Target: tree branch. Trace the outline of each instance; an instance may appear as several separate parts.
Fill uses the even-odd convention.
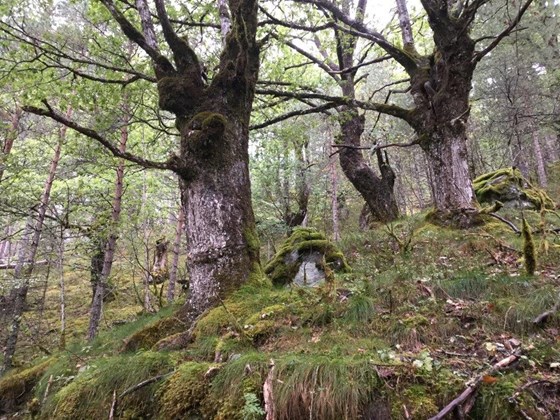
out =
[[[472,60],[474,64],[478,62],[490,52],[506,37],[512,32],[519,23],[522,17],[533,1],[534,0],[527,0],[522,6],[519,10],[517,15],[507,28],[504,29],[487,47],[480,51],[475,54]]]
[[[339,29],[370,40],[375,42],[405,68],[408,73],[415,71],[418,65],[414,59],[407,53],[391,43],[380,33],[369,29],[362,23],[356,20],[352,19],[334,4],[327,0],[293,0],[294,2],[299,3],[311,4],[330,12],[334,18],[340,21],[354,29],[353,31],[348,31],[348,29],[336,24]]]
[[[153,42],[147,40],[142,33],[137,30],[132,24],[115,6],[112,0],[100,0],[104,5],[119,25],[126,36],[144,50],[152,60],[157,73],[174,73],[175,69],[171,63],[167,58],[160,54],[159,50],[152,45],[149,45]]]
[[[178,170],[174,166],[167,162],[157,162],[145,159],[134,155],[128,152],[121,152],[118,147],[94,130],[82,126],[62,115],[58,113],[45,100],[41,102],[45,103],[46,109],[32,106],[23,106],[22,109],[27,112],[42,116],[46,116],[94,140],[95,140],[107,149],[115,156],[137,164],[145,168],[171,170],[175,171]]]
[[[318,93],[302,92],[293,92],[270,89],[257,89],[256,94],[268,95],[276,97],[286,97],[296,99],[301,98],[321,100],[338,105],[343,105],[356,106],[362,109],[367,110],[375,111],[402,119],[407,122],[412,122],[412,111],[395,105],[370,102],[366,102],[350,98],[333,96]]]
[[[255,130],[263,128],[294,117],[311,114],[325,112],[330,109],[334,108],[339,105],[332,103],[328,103],[326,104],[306,109],[289,112],[259,124],[256,124],[249,127],[250,130]]]

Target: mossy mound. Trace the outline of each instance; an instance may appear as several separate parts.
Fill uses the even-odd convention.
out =
[[[54,359],[51,358],[39,364],[19,372],[11,373],[0,379],[0,414],[10,413],[15,411],[23,405],[29,398],[31,391],[34,387],[47,368],[53,363]]]
[[[159,390],[157,397],[159,405],[158,413],[160,418],[168,419],[191,418],[201,418],[203,409],[201,405],[208,393],[208,375],[205,375],[211,365],[207,363],[188,362],[181,365],[177,371],[165,381]]]
[[[155,406],[154,392],[158,384],[157,380],[123,396],[124,392],[144,381],[172,371],[174,365],[169,354],[152,352],[148,351],[135,354],[100,358],[93,360],[86,366],[66,385],[48,399],[46,405],[40,410],[44,418],[68,419],[105,418],[110,411],[113,403],[113,395],[118,396],[118,405],[114,417],[127,418],[153,418]]]
[[[184,330],[185,327],[183,322],[175,316],[161,319],[148,325],[137,331],[125,340],[121,351],[126,352],[132,352],[141,349],[150,349],[159,341],[166,337]]]
[[[349,267],[342,252],[320,232],[314,229],[308,228],[295,228],[291,236],[282,244],[279,250],[265,268],[265,272],[271,279],[274,285],[284,285],[292,283],[300,271],[300,267],[304,264],[317,271],[325,276],[330,270],[341,271],[349,271]]]
[[[473,185],[478,201],[482,203],[491,203],[497,201],[503,202],[505,206],[538,210],[555,208],[555,203],[545,191],[534,186],[522,176],[521,172],[516,167],[504,168],[479,176],[473,181]]]

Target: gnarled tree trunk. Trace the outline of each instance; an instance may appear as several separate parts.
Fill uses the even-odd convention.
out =
[[[383,222],[390,222],[400,216],[394,193],[395,174],[389,164],[388,159],[384,159],[378,150],[378,164],[381,174],[381,178],[377,175],[364,159],[362,151],[357,149],[360,145],[360,139],[364,129],[365,119],[363,115],[359,115],[356,109],[349,108],[340,116],[341,134],[339,138],[346,146],[354,146],[357,148],[348,147],[342,147],[340,151],[340,164],[343,172],[364,199],[371,213],[373,220]]]

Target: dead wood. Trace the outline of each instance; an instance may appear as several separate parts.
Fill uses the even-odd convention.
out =
[[[493,365],[491,368],[469,381],[466,388],[458,397],[453,400],[438,413],[429,420],[440,420],[458,408],[461,413],[466,414],[462,407],[464,403],[468,402],[469,398],[477,391],[484,377],[490,376],[495,373],[517,361],[520,357],[520,352],[516,352]]]

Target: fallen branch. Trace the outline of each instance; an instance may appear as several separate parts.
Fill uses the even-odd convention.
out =
[[[123,398],[128,395],[153,383],[163,379],[176,372],[174,370],[165,374],[161,374],[145,380],[135,385],[130,387],[124,391],[117,397],[116,394],[116,388],[113,392],[113,398],[111,407],[109,415],[109,419],[113,419],[117,412],[118,402]]]
[[[493,365],[491,369],[489,369],[470,381],[467,385],[466,389],[456,398],[453,400],[438,413],[429,420],[440,420],[457,408],[459,408],[476,392],[483,381],[484,377],[490,376],[495,373],[517,361],[520,357],[520,352],[516,352]]]
[[[2,270],[15,269],[17,264],[18,263],[7,263],[5,264],[0,264],[0,270]],[[46,260],[41,260],[34,263],[34,266],[39,266],[48,265],[50,261]]]
[[[492,212],[491,212],[487,214],[501,221],[506,224],[518,235],[522,234],[521,233],[521,232],[512,222],[497,214]]]
[[[559,298],[551,309],[542,313],[535,318],[534,317],[533,323],[534,325],[541,326],[543,325],[548,321],[549,317],[550,317],[560,310],[560,295]]]

